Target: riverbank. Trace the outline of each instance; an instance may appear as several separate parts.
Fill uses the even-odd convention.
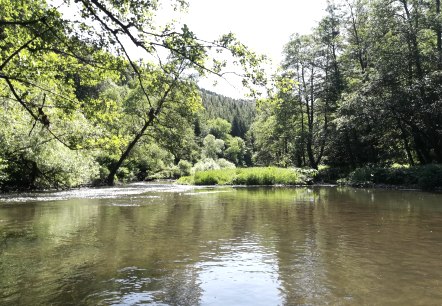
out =
[[[284,185],[293,186],[319,184],[332,184],[356,187],[364,187],[396,189],[437,190],[442,189],[442,165],[433,165],[409,167],[391,167],[369,166],[358,168],[352,171],[338,168],[323,168],[319,170],[295,168],[259,167],[213,170],[209,170],[197,172],[190,176],[181,177],[177,182],[180,184],[199,185]]]
[[[354,187],[359,188],[371,188],[411,190],[424,190],[429,191],[442,190],[442,165],[431,164],[431,165],[408,167],[391,167],[369,166],[358,168],[352,171],[348,169],[324,167],[318,170],[298,168],[259,167],[226,169],[199,171],[190,176],[184,176],[178,179],[162,180],[160,182],[176,183],[184,185],[211,186],[215,185],[272,186],[276,185],[285,186],[302,186],[313,185],[317,186],[328,185],[337,185]],[[85,187],[106,187],[105,185],[97,184],[90,184],[70,188],[48,189],[20,189],[0,190],[0,194],[23,193],[34,191],[47,192],[57,190],[63,190],[67,191]],[[123,186],[130,182],[124,183],[117,183],[116,186]]]
[[[442,165],[432,164],[430,165],[407,167],[391,167],[369,166],[358,168],[344,176],[335,178],[335,182],[338,184],[354,187],[366,187],[404,189],[418,189],[431,191],[441,189],[442,187]],[[321,173],[321,170],[316,178],[317,181],[327,176],[325,174],[327,170],[326,170]]]

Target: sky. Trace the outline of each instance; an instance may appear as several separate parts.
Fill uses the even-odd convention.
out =
[[[282,53],[284,46],[289,40],[290,36],[295,33],[304,34],[310,33],[311,30],[325,14],[327,0],[197,0],[188,0],[189,7],[186,13],[176,13],[171,9],[170,0],[161,0],[162,7],[157,15],[157,24],[168,24],[173,18],[180,24],[187,24],[191,31],[195,33],[198,38],[208,41],[216,40],[223,34],[234,33],[241,42],[257,53],[267,55],[273,63],[269,68],[270,72],[275,72],[282,59]],[[220,78],[211,76],[212,78],[200,79],[199,86],[233,98],[244,98],[246,91],[242,87],[240,78],[228,77],[226,81]],[[69,5],[62,11],[65,17],[76,20],[75,10],[71,10]],[[132,58],[140,57],[140,52],[134,47],[128,47]],[[56,8],[63,3],[61,0],[49,0]],[[212,85],[217,81],[217,86]]]
[[[189,0],[189,5],[188,13],[178,17],[178,22],[187,24],[192,31],[200,38],[207,40],[213,40],[218,38],[223,34],[233,32],[240,41],[259,54],[266,54],[273,62],[272,68],[276,69],[282,59],[283,48],[293,33],[308,34],[325,13],[326,0],[309,0],[305,1],[299,0]],[[238,98],[242,98],[244,92],[236,81],[231,82],[235,87],[222,80],[218,80],[218,85],[213,87],[213,79],[200,81],[200,86],[227,96]]]

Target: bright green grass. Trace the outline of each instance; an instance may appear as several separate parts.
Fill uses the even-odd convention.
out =
[[[194,176],[180,178],[177,182],[183,184],[206,185],[303,185],[312,179],[299,169],[291,168],[261,167],[254,167],[252,168],[244,168],[230,169],[212,170],[196,172]]]

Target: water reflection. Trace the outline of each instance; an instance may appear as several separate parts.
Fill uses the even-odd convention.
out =
[[[68,197],[64,194],[50,194],[51,201],[27,202],[12,205],[10,199],[0,207],[0,304],[109,305],[255,305],[332,304],[438,304],[442,299],[442,271],[440,267],[442,248],[442,200],[441,194],[376,190],[360,190],[341,188],[229,188],[189,189],[167,186],[155,187],[137,186],[138,193],[126,190],[116,190],[111,197],[100,197],[101,191],[88,191]]]

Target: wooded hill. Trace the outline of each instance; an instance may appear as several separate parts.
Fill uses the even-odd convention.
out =
[[[202,116],[206,119],[210,119],[221,118],[226,120],[232,124],[232,130],[231,132],[232,136],[237,136],[244,138],[246,133],[249,129],[255,118],[256,112],[256,102],[253,100],[245,100],[235,99],[221,95],[205,89],[200,89],[201,93],[202,102],[205,109]]]

